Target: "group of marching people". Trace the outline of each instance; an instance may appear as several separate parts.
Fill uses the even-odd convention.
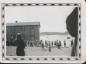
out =
[[[41,40],[39,41],[35,40],[37,41],[30,41],[32,40],[26,42],[28,43],[26,45],[30,47],[35,47],[48,48],[50,53],[51,51],[51,49],[55,47],[59,49],[61,49],[62,45],[62,42],[60,40],[54,41],[50,41],[44,40],[46,41]],[[71,48],[73,45],[73,39],[71,42]],[[64,41],[64,47],[66,47],[66,41]]]
[[[33,46],[39,47],[43,47],[41,48],[48,47],[56,47],[60,49],[62,45],[62,42],[60,40],[52,41],[44,40],[46,41],[41,40],[39,41],[35,40],[37,41],[33,41],[29,40],[31,41],[27,41],[26,45],[30,47],[35,47]],[[66,45],[66,41],[64,41],[64,47],[68,46]],[[73,39],[71,42],[71,47],[73,44]]]

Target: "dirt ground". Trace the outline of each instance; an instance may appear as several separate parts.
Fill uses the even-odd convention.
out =
[[[51,48],[51,52],[49,52],[49,48],[47,47],[41,48],[43,47],[27,47],[29,46],[25,47],[24,52],[25,50],[25,56],[70,56],[71,54],[71,47],[63,47],[60,49],[56,48],[58,47]],[[16,47],[12,46],[7,46],[6,49],[6,55],[9,56],[16,56]]]

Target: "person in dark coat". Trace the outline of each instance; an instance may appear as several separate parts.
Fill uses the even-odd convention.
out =
[[[61,42],[62,43],[60,40],[60,47],[62,46]]]
[[[53,40],[52,42],[52,48],[53,46]]]
[[[66,47],[66,41],[64,41],[64,47]]]
[[[17,47],[16,52],[17,56],[25,56],[24,47],[25,49],[25,44],[21,37],[21,36],[20,32],[18,35],[17,33],[17,40],[15,41],[17,45]]]
[[[38,40],[35,40],[35,45],[37,48],[38,44]]]
[[[33,47],[34,46],[33,41],[32,39],[31,41],[31,47]]]
[[[29,42],[30,48],[32,46],[31,39]]]
[[[59,50],[61,47],[61,41],[59,41],[58,46]]]
[[[42,44],[42,40],[40,40],[39,45],[40,47]]]
[[[33,47],[33,43],[30,39],[30,47]]]
[[[45,41],[45,47],[49,46],[48,45],[48,43],[46,39]]]
[[[73,45],[73,39],[71,42],[71,48]]]
[[[30,46],[29,40],[28,42],[27,40],[27,45]]]
[[[9,46],[9,41],[7,39],[6,44],[6,46]]]
[[[51,46],[49,41],[49,52],[51,52]]]
[[[59,44],[58,41],[58,39],[56,42],[57,49]]]
[[[44,48],[44,44],[42,42],[42,48]]]
[[[55,43],[54,45],[57,46],[57,42],[55,40],[54,44]]]

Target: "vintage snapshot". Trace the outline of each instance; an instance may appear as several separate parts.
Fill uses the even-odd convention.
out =
[[[6,56],[58,56],[77,56],[78,53],[77,52],[78,40],[77,42],[78,36],[78,7],[76,6],[45,6],[23,6],[25,7],[19,6],[15,6],[13,7],[9,6],[4,9],[6,10],[5,13],[6,31]]]
[[[43,61],[45,61],[49,59],[49,61],[77,61],[81,59],[81,3],[3,3],[2,6],[1,11],[2,9],[1,14],[2,28],[5,28],[3,29],[2,30],[2,58],[7,61],[10,61],[10,59],[14,61],[14,60],[16,61],[20,60],[21,61],[26,59],[30,61],[32,61],[35,57],[35,61],[41,60],[41,57]]]

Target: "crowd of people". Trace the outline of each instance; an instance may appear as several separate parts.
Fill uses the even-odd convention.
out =
[[[44,48],[45,47],[50,47],[48,46],[61,48],[62,44],[63,43],[64,43],[63,46],[66,47],[67,47],[67,45],[66,41],[61,42],[60,40],[52,41],[44,40],[36,41],[38,40],[35,41],[30,41],[32,40],[26,42],[26,44],[27,46],[32,47],[37,46],[35,47],[40,47],[40,46]],[[70,43],[71,47],[73,44],[73,40],[71,40],[71,45]]]
[[[58,40],[54,41],[42,40],[37,41],[39,40],[33,40],[35,41],[31,40],[25,42],[21,37],[21,34],[17,34],[17,36],[16,40],[13,40],[13,38],[9,39],[11,40],[6,42],[7,44],[7,46],[11,46],[12,45],[17,47],[16,52],[17,56],[24,56],[25,55],[24,48],[27,47],[35,47],[48,48],[49,50],[49,52],[51,52],[51,48],[55,48],[53,47],[60,49],[61,49],[62,45],[63,42],[64,44],[64,45],[62,46],[67,47],[67,45],[66,41],[61,42],[63,41]],[[73,45],[73,40],[71,40],[71,48]]]
[[[35,47],[33,46],[38,47],[50,47],[48,46],[60,48],[63,47],[67,47],[67,43],[64,39],[64,41],[57,40],[55,41],[43,40],[27,40],[29,41],[24,41],[25,46],[31,47]],[[7,46],[16,46],[18,44],[15,42],[15,38],[14,41],[11,37],[10,41],[8,41],[6,42]],[[72,47],[73,43],[73,40],[69,41],[72,43],[70,44]]]

